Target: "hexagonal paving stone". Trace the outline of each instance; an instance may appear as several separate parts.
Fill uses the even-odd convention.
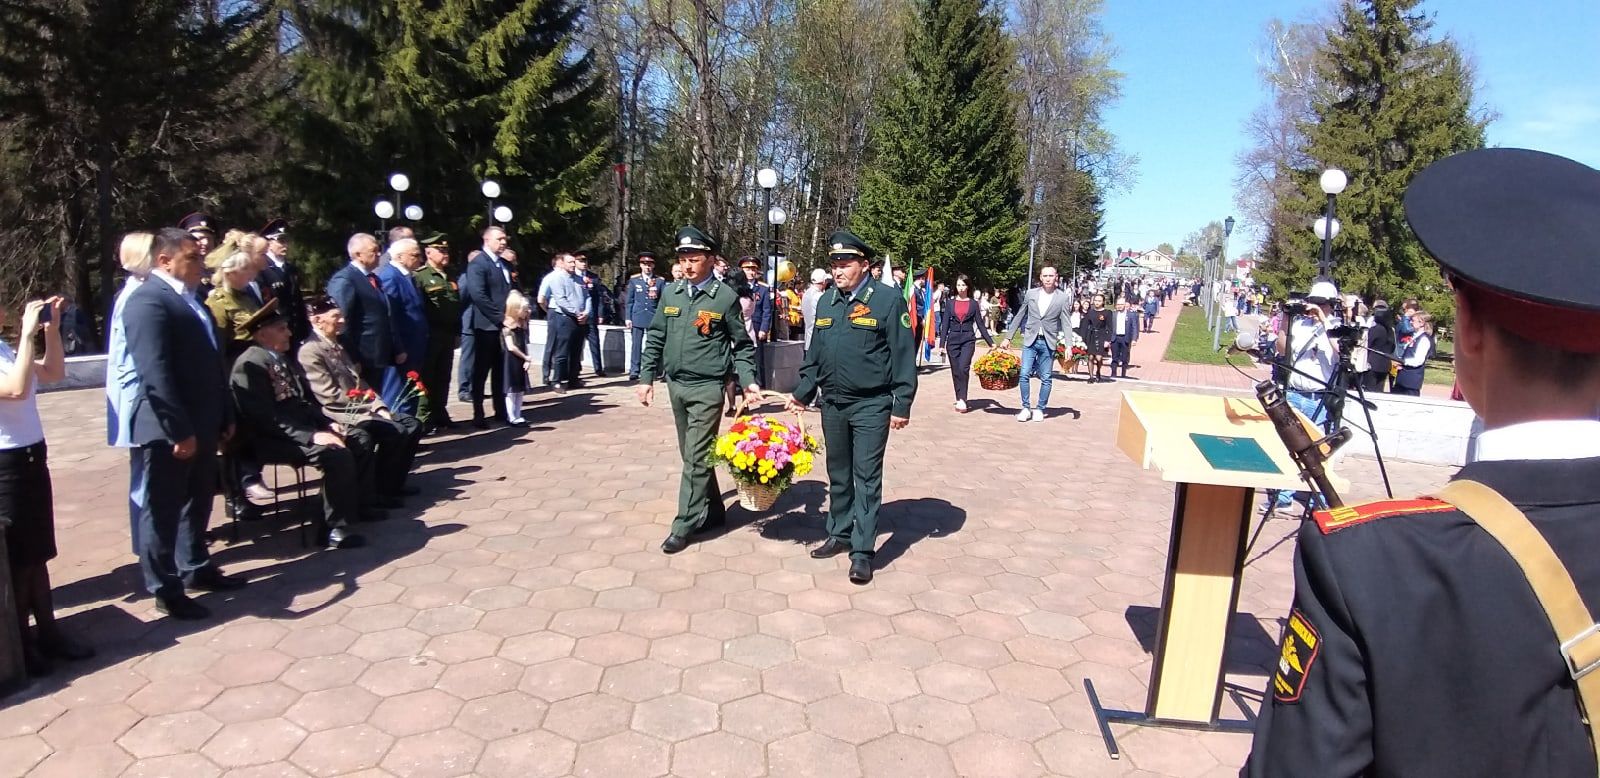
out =
[[[138,722],[116,741],[119,746],[137,759],[147,759],[196,751],[223,725],[200,711],[187,711],[150,717]]]
[[[944,747],[898,733],[894,733],[859,747],[859,756],[865,776],[881,776],[914,775],[920,778],[954,778],[957,774]]]
[[[1061,729],[1061,725],[1048,707],[1039,702],[1006,694],[997,694],[973,704],[972,709],[981,730],[1012,739],[1031,742]]]
[[[791,662],[774,667],[762,672],[762,689],[772,695],[802,703],[810,703],[833,695],[842,690],[838,672],[830,667],[809,662]]]
[[[282,719],[268,719],[227,724],[211,738],[201,750],[211,761],[224,768],[266,764],[287,758],[308,735],[306,731]]]
[[[576,642],[573,653],[574,657],[603,667],[623,664],[641,659],[648,655],[650,648],[650,641],[640,637],[623,632],[610,632],[580,639]]]
[[[199,709],[212,701],[223,691],[223,686],[203,675],[166,679],[159,683],[148,685],[129,698],[128,705],[140,713],[149,716]]]
[[[989,674],[999,691],[1039,702],[1049,702],[1071,692],[1073,687],[1059,670],[1021,662],[1012,662],[990,670]]]
[[[870,653],[865,644],[855,640],[831,635],[824,635],[805,640],[795,645],[795,650],[799,658],[805,661],[835,667],[870,660]]]
[[[602,668],[568,656],[529,667],[523,672],[518,689],[547,702],[553,702],[595,692],[601,680]]]
[[[485,746],[482,741],[456,729],[445,729],[399,738],[380,762],[384,769],[402,778],[444,778],[471,774]]]
[[[894,725],[886,705],[848,694],[839,694],[808,705],[806,709],[807,718],[813,731],[849,743],[859,745],[893,731]]]
[[[497,656],[526,665],[532,665],[570,655],[576,643],[575,638],[553,632],[540,631],[506,638]]]
[[[720,660],[689,668],[684,671],[681,684],[683,692],[712,702],[721,703],[739,699],[759,692],[761,688],[761,674],[752,668]]]
[[[768,760],[769,776],[780,778],[791,776],[829,776],[833,778],[856,778],[862,775],[855,748],[849,744],[814,732],[804,732],[773,743],[768,748]]]
[[[584,743],[579,747],[573,771],[575,775],[598,778],[603,776],[624,775],[634,778],[652,778],[666,774],[669,766],[669,748],[666,743],[636,732],[622,732],[597,741]]]
[[[795,659],[794,648],[789,641],[763,634],[755,634],[729,640],[723,647],[723,658],[729,661],[759,669],[765,669]]]
[[[315,733],[305,739],[289,758],[291,762],[315,776],[336,776],[377,767],[394,742],[394,738],[367,724],[359,724]]]
[[[1017,778],[1043,775],[1045,770],[1042,759],[1028,743],[1008,739],[989,733],[976,733],[958,741],[949,747],[949,754],[960,774],[977,778]]]
[[[687,778],[755,778],[765,773],[763,749],[760,744],[723,732],[714,732],[676,745],[673,749],[671,768],[673,774]]]
[[[545,702],[520,691],[511,691],[466,702],[457,714],[454,724],[456,728],[487,741],[492,741],[532,731],[539,727],[549,706]]]
[[[127,767],[121,774],[122,778],[167,778],[180,775],[186,778],[213,778],[221,774],[221,770],[203,757],[194,753],[180,754],[140,759]]]
[[[312,732],[353,725],[365,721],[379,703],[379,697],[360,687],[346,686],[308,693],[291,706],[285,714],[285,718]]]
[[[1001,643],[969,635],[959,635],[939,642],[937,646],[942,657],[946,660],[956,664],[983,669],[994,668],[1012,661],[1012,657]]]
[[[546,714],[543,727],[578,742],[590,742],[628,729],[632,717],[633,705],[626,700],[606,694],[587,694],[553,703]]]
[[[425,689],[387,698],[379,703],[368,720],[375,727],[398,738],[437,730],[450,726],[462,704],[461,700],[437,689]]]
[[[943,745],[950,743],[976,731],[976,723],[969,706],[928,695],[918,695],[892,705],[891,712],[897,730],[903,734]]]
[[[658,639],[650,642],[648,655],[654,660],[679,668],[688,668],[717,660],[722,656],[723,646],[720,641],[700,635],[685,633]]]
[[[141,718],[140,714],[125,704],[108,704],[70,709],[55,719],[40,731],[40,736],[56,750],[63,751],[86,746],[108,744],[113,742],[136,724]]]
[[[793,642],[799,641],[825,634],[826,628],[822,617],[799,610],[788,609],[759,616],[758,625],[762,633]]]
[[[677,742],[716,730],[718,707],[713,703],[680,693],[659,697],[636,705],[632,720],[632,728],[669,742]]]
[[[78,778],[85,776],[117,775],[133,762],[126,752],[112,744],[96,744],[54,753],[41,761],[28,775],[32,778]]]
[[[414,656],[422,652],[429,641],[429,636],[413,629],[403,627],[362,634],[349,648],[348,653],[371,662]]]
[[[430,639],[421,653],[448,665],[494,656],[498,650],[503,638],[478,630],[471,630],[438,636]]]
[[[681,672],[677,669],[651,659],[647,659],[609,668],[603,672],[600,688],[602,692],[635,702],[641,702],[676,691],[680,688]]]
[[[599,608],[580,608],[557,613],[552,619],[549,627],[551,631],[577,638],[597,635],[616,630],[620,623],[621,615],[617,612]]]
[[[841,668],[840,675],[844,691],[857,696],[883,703],[893,703],[919,693],[920,689],[913,673],[905,668],[882,662],[868,662]]]
[[[722,726],[724,730],[761,743],[769,743],[806,730],[805,708],[799,703],[766,694],[757,694],[725,704],[721,710]]]
[[[690,617],[690,631],[698,635],[724,641],[754,634],[758,629],[757,616],[728,609],[717,609],[695,614]]]
[[[523,667],[508,660],[495,657],[487,657],[448,667],[436,684],[438,688],[465,700],[500,693],[516,688],[523,673]]]
[[[286,635],[275,648],[292,657],[301,658],[337,654],[345,651],[360,636],[353,630],[340,624],[329,624],[294,630]]]
[[[440,663],[418,657],[411,659],[395,659],[373,664],[356,682],[361,686],[382,697],[391,697],[433,687],[446,668]]]
[[[959,703],[970,704],[993,693],[996,689],[989,677],[982,670],[946,662],[942,662],[917,671],[917,677],[923,691]]]
[[[35,734],[65,711],[65,707],[59,702],[49,696],[40,696],[32,699],[12,701],[8,706],[0,710],[0,739]]]
[[[554,778],[568,774],[573,766],[578,746],[571,741],[546,731],[532,731],[503,738],[488,744],[474,771],[475,775],[491,778]]]
[[[461,604],[454,604],[435,608],[426,609],[419,612],[408,625],[412,629],[433,636],[465,631],[474,628],[484,615],[482,611]]]

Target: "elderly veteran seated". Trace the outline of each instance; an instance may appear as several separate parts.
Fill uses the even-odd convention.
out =
[[[238,432],[242,444],[250,447],[261,462],[290,464],[309,463],[323,472],[322,494],[324,506],[322,535],[329,549],[353,548],[363,544],[363,538],[347,529],[360,512],[360,482],[371,475],[372,457],[370,450],[347,444],[344,428],[328,419],[313,400],[302,376],[286,356],[292,339],[288,322],[277,310],[277,300],[272,300],[239,325],[250,334],[253,344],[240,355],[231,371],[230,388],[238,414]]]
[[[350,435],[376,451],[373,475],[376,487],[369,493],[377,506],[389,508],[400,507],[402,497],[418,494],[418,489],[406,485],[423,426],[414,416],[393,411],[370,385],[361,378],[359,369],[340,344],[339,336],[345,326],[342,311],[331,297],[322,295],[308,302],[307,309],[312,327],[312,335],[300,348],[298,358],[315,397],[329,418],[346,426]]]

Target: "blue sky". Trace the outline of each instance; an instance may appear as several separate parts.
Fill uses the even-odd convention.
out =
[[[1263,100],[1256,58],[1269,19],[1297,21],[1329,14],[1330,3],[1313,0],[1269,0],[1190,2],[1179,0],[1107,0],[1103,25],[1118,53],[1113,63],[1124,74],[1122,99],[1108,112],[1107,123],[1124,150],[1140,157],[1133,185],[1107,199],[1106,246],[1145,249],[1166,241],[1178,246],[1187,234],[1208,222],[1234,213],[1235,156],[1246,146],[1243,123]],[[1600,0],[1431,0],[1422,6],[1435,17],[1434,32],[1456,38],[1476,61],[1480,85],[1479,102],[1499,115],[1487,131],[1490,145],[1527,147],[1565,155],[1600,168],[1600,23]],[[1231,254],[1253,249],[1254,235],[1237,233]]]

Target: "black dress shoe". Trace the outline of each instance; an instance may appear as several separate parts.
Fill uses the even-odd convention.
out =
[[[156,600],[156,608],[158,612],[179,620],[199,620],[209,618],[211,614],[209,609],[184,595],[165,596],[157,595]]]
[[[365,545],[365,539],[360,535],[342,527],[331,529],[328,535],[325,545],[329,550],[337,550],[358,548]]]
[[[80,661],[92,658],[97,654],[93,648],[85,644],[74,641],[59,633],[47,638],[43,637],[36,640],[38,651],[48,657],[72,661]]]
[[[475,418],[472,423],[472,425],[475,429],[482,430],[487,430],[489,425],[485,419],[481,418]]]
[[[666,554],[675,554],[685,549],[688,545],[688,538],[674,534],[670,534],[661,545],[662,552]]]
[[[866,558],[858,558],[852,560],[848,575],[851,582],[860,585],[868,583],[872,580],[873,574],[870,560]]]
[[[850,551],[848,544],[842,542],[834,538],[830,538],[821,545],[811,551],[810,556],[817,559],[828,558]]]
[[[187,587],[195,590],[217,592],[239,590],[247,585],[247,580],[241,577],[225,575],[213,567],[207,567],[195,572],[187,583]]]

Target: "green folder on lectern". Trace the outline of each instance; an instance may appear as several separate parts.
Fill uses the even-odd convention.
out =
[[[1283,473],[1263,448],[1254,438],[1246,437],[1190,433],[1189,436],[1209,464],[1215,469],[1259,473]]]

